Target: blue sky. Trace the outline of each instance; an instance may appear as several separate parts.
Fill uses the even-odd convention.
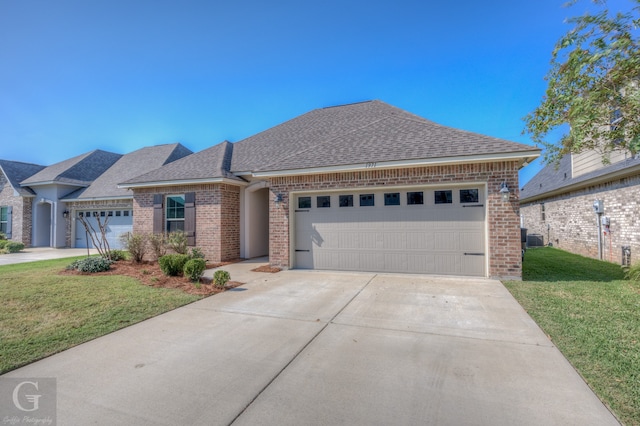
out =
[[[571,27],[563,20],[582,13],[591,4],[585,1],[569,8],[562,7],[564,0],[504,0],[443,2],[403,0],[328,0],[321,2],[292,1],[112,0],[0,0],[0,158],[49,165],[97,148],[124,154],[148,145],[179,142],[196,152],[225,140],[237,141],[316,108],[376,98],[444,125],[528,144],[530,138],[522,135],[523,117],[537,106],[545,89],[544,79],[554,42]],[[521,185],[539,170],[539,161],[521,171]],[[629,7],[629,0],[610,1],[610,8]]]

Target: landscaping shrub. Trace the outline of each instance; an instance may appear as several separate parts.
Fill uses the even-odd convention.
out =
[[[5,239],[0,239],[0,249],[4,249],[7,243],[8,245],[9,241]]]
[[[213,280],[214,284],[218,287],[225,287],[225,286],[230,279],[230,275],[227,271],[221,270],[219,270],[214,273]]]
[[[74,269],[84,273],[92,273],[103,272],[109,270],[111,266],[112,261],[99,256],[92,257],[88,257],[83,259],[77,260],[67,267],[67,269]]]
[[[199,282],[206,268],[206,263],[204,259],[196,258],[195,259],[191,259],[186,262],[184,266],[183,272],[185,276],[189,278],[192,282],[196,283]]]
[[[187,244],[188,242],[186,234],[183,232],[179,231],[177,232],[173,232],[168,234],[167,239],[167,244],[171,250],[172,250],[176,253],[181,254],[187,254],[188,248]]]
[[[26,246],[22,243],[8,240],[0,240],[3,244],[0,248],[4,250],[6,253],[16,253],[24,249],[25,247]]]
[[[201,249],[197,247],[194,247],[190,252],[190,258],[193,259],[205,259],[205,256]]]
[[[185,263],[189,260],[189,256],[182,254],[170,254],[161,257],[158,259],[159,265],[163,273],[168,276],[177,276],[183,273]]]
[[[149,236],[148,240],[156,260],[165,255],[166,253],[166,242],[164,234],[153,234]]]
[[[640,262],[637,262],[630,267],[629,267],[627,271],[626,272],[626,278],[629,280],[636,282],[640,282]]]
[[[5,234],[1,232],[0,233],[0,240],[5,240],[7,239]]]
[[[133,262],[137,263],[141,263],[143,259],[146,252],[146,236],[142,234],[134,234],[128,233],[123,235],[122,235],[121,239],[126,248],[131,256]]]
[[[115,262],[115,261],[126,260],[128,257],[127,253],[123,250],[115,249],[111,250],[110,249],[109,255],[111,260]]]

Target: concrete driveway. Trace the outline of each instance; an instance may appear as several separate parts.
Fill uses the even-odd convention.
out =
[[[0,254],[0,266],[5,265],[53,259],[64,258],[79,256],[87,256],[87,248],[61,248],[39,247],[28,247],[17,253],[5,254]],[[93,249],[89,249],[90,254],[97,254],[97,250]]]
[[[286,271],[275,274],[258,274],[245,286],[192,304],[90,342],[12,372],[4,377],[57,377],[57,424],[216,425],[400,425],[409,424],[458,425],[617,425],[617,421],[590,390],[577,373],[499,282],[491,280],[425,276],[305,271]]]

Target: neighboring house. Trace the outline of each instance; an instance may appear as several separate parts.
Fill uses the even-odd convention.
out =
[[[83,217],[94,230],[99,231],[97,221],[104,223],[107,218],[107,231],[106,236],[110,248],[122,248],[121,235],[133,232],[133,194],[129,191],[118,187],[118,182],[160,167],[188,155],[192,154],[191,150],[178,143],[174,143],[143,148],[122,156],[87,186],[79,189],[61,198],[60,202],[64,202],[67,213],[65,245],[69,247],[93,247],[92,242],[85,228],[78,218]]]
[[[315,110],[236,143],[225,142],[131,179],[123,180],[119,187],[133,190],[133,232],[162,232],[184,229],[189,238],[189,244],[201,247],[211,262],[268,255],[272,265],[287,268],[300,268],[440,274],[521,278],[519,192],[518,172],[522,165],[538,157],[540,152],[537,148],[442,126],[379,101],[371,101]]]
[[[47,167],[10,161],[0,160],[0,227],[10,239],[23,242],[27,246],[72,247],[83,247],[92,246],[83,226],[77,219],[81,214],[97,230],[96,217],[108,218],[107,238],[112,248],[121,248],[120,234],[132,231],[133,196],[130,191],[118,188],[118,182],[160,167],[193,152],[178,143],[143,148],[125,155],[96,150]]]
[[[593,206],[596,199],[603,202],[604,212],[602,216],[609,219],[609,229],[604,228],[601,237],[603,260],[622,262],[622,247],[630,248],[632,260],[640,257],[640,158],[635,158],[623,152],[618,152],[611,155],[609,164],[603,164],[601,155],[593,150],[579,155],[568,155],[562,158],[558,165],[552,164],[548,165],[529,181],[520,191],[522,226],[527,228],[529,236],[537,234],[535,238],[545,244],[551,244],[571,252],[594,258],[598,258],[598,218]]]
[[[46,167],[40,165],[4,160],[0,160],[0,232],[4,234],[7,238],[24,244],[27,246],[31,245],[32,233],[32,201],[35,197],[35,193],[31,189],[20,186],[20,182],[41,171]]]
[[[20,182],[22,188],[27,187],[36,195],[32,199],[32,236],[31,245],[35,246],[56,247],[68,247],[66,235],[68,210],[65,203],[60,200],[81,188],[87,187],[117,161],[123,156],[123,155],[99,150],[95,150],[47,167]]]

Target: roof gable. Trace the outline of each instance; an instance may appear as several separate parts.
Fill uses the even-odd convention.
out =
[[[206,181],[220,181],[224,179],[228,179],[242,182],[244,181],[229,172],[234,145],[227,141],[225,141],[217,145],[182,158],[149,172],[121,182],[119,186],[125,188],[136,186],[153,186],[183,182]]]
[[[170,163],[193,153],[192,151],[178,143],[170,144],[145,147],[130,153],[124,155],[109,168],[91,183],[87,188],[83,188],[66,197],[67,200],[72,199],[81,200],[101,198],[125,198],[132,196],[126,189],[117,187],[119,182],[159,168],[166,164]]]
[[[87,186],[97,178],[123,156],[123,155],[99,150],[95,150],[55,164],[47,167],[21,182],[22,186],[32,186],[55,183],[82,186]]]
[[[20,186],[20,182],[32,176],[45,168],[44,166],[28,163],[4,160],[0,160],[0,170],[5,176],[15,191],[22,196],[30,196],[34,194],[29,188],[24,188]]]

